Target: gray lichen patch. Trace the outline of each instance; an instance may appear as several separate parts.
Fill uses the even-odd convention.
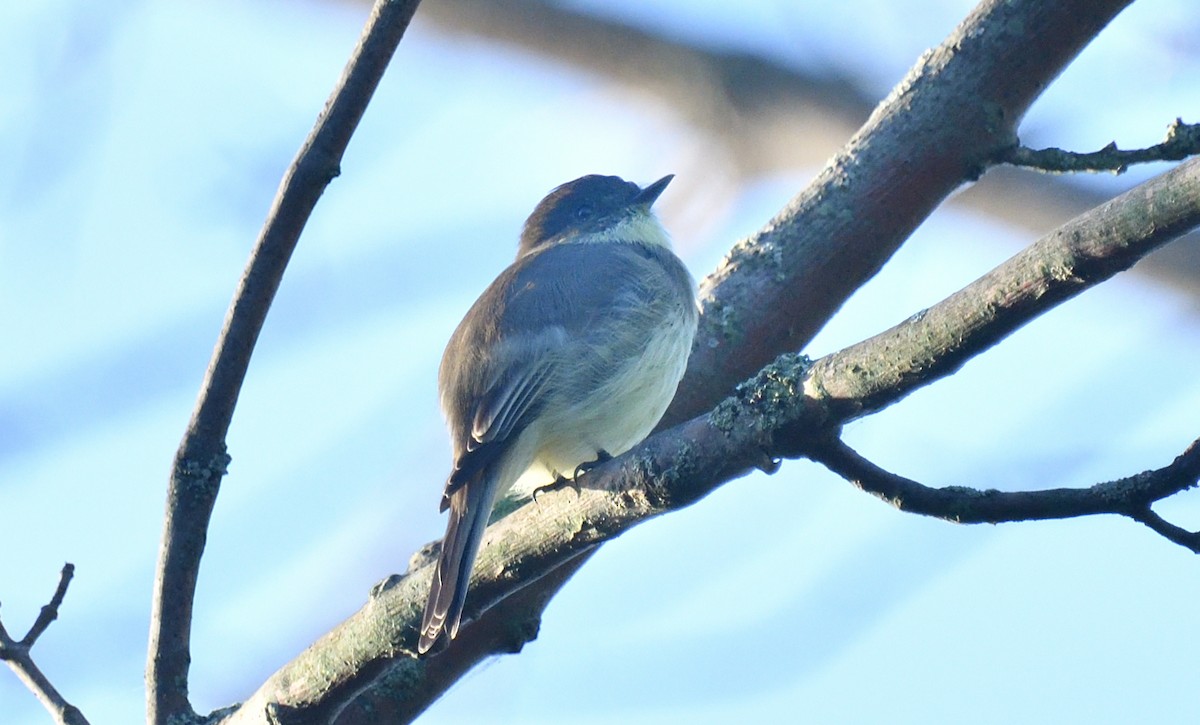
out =
[[[185,489],[194,489],[197,493],[212,487],[218,487],[222,478],[226,475],[232,459],[223,445],[205,461],[190,457],[184,457],[176,461],[175,480]]]
[[[713,333],[709,337],[716,338],[727,343],[737,343],[744,337],[744,326],[736,308],[714,297],[709,297],[703,300],[703,309],[701,324]]]
[[[715,407],[709,417],[710,423],[726,434],[749,426],[756,431],[774,430],[793,421],[802,405],[804,380],[813,362],[807,356],[797,353],[786,353],[762,369],[752,378],[738,385],[733,395],[727,398]]]

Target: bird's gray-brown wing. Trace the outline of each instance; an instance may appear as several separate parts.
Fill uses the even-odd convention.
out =
[[[442,361],[439,378],[443,406],[453,438],[454,468],[447,482],[443,508],[449,504],[448,497],[483,469],[493,464],[545,404],[547,391],[556,391],[557,360],[562,356],[585,354],[600,320],[611,311],[622,291],[613,285],[595,284],[596,276],[627,278],[627,270],[615,269],[612,244],[560,245],[523,257],[503,272],[476,302],[452,337]]]
[[[506,452],[558,389],[562,356],[590,355],[602,343],[607,316],[636,313],[638,308],[655,302],[641,286],[627,284],[648,263],[658,265],[657,250],[643,250],[631,255],[627,247],[609,244],[573,245],[553,246],[523,257],[503,272],[476,302],[450,339],[438,376],[442,403],[452,435],[454,463],[442,500],[442,510],[449,509],[449,522],[424,615],[419,651],[428,651],[443,631],[456,635],[465,599],[468,580],[497,493],[512,484],[513,480],[498,480]],[[690,298],[689,279],[683,269],[683,293]]]
[[[449,510],[449,518],[422,623],[419,652],[428,651],[444,630],[455,636],[465,600],[469,576],[497,493],[514,482],[499,479],[505,469],[503,456],[544,404],[547,387],[553,384],[555,355],[562,354],[569,332],[563,323],[572,311],[563,307],[568,286],[555,276],[562,273],[558,253],[529,255],[505,270],[479,298],[454,333],[444,355],[439,375],[442,403],[452,435],[454,462],[442,500],[442,510]],[[586,309],[596,309],[596,300],[590,299]]]

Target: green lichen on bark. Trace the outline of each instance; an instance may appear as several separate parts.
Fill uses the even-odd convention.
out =
[[[800,353],[785,353],[763,368],[752,378],[739,384],[734,393],[716,406],[710,414],[709,421],[726,435],[749,426],[752,430],[760,432],[778,429],[795,420],[802,407],[804,382],[812,363],[811,359]]]

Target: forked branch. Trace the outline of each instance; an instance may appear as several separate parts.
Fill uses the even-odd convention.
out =
[[[74,573],[74,564],[66,563],[61,570],[59,583],[48,604],[42,607],[36,620],[21,640],[14,640],[0,621],[0,660],[6,662],[19,678],[43,704],[57,723],[68,725],[87,725],[88,721],[80,710],[66,701],[32,659],[31,648],[56,618]]]

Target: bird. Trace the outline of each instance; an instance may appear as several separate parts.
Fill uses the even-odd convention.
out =
[[[633,447],[651,432],[671,402],[685,370],[697,328],[696,285],[685,264],[672,252],[669,235],[651,208],[674,177],[670,174],[643,188],[618,176],[586,175],[557,187],[541,200],[522,227],[515,261],[497,276],[467,312],[447,343],[438,372],[439,397],[451,439],[453,463],[439,506],[449,517],[421,624],[417,653],[424,655],[444,636],[453,640],[459,631],[471,571],[495,502],[527,472],[561,482]]]

